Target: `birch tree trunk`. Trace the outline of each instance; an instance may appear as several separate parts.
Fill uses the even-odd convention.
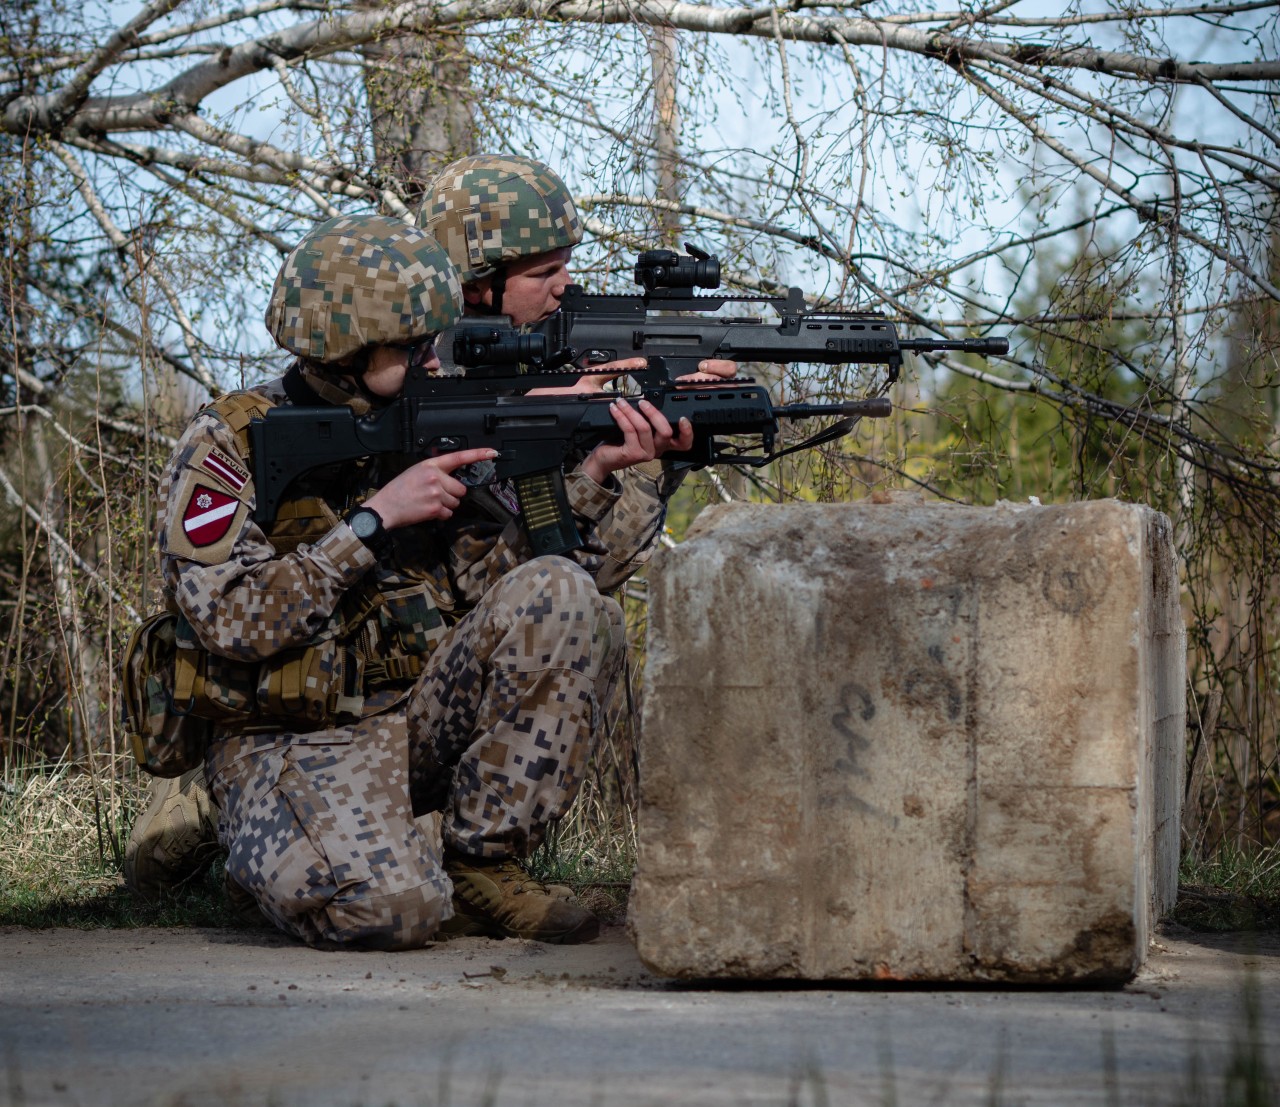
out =
[[[414,209],[432,176],[448,162],[475,152],[475,124],[471,84],[471,63],[466,51],[466,38],[460,31],[393,34],[363,46],[364,78],[375,163],[381,175],[395,182],[408,208]]]

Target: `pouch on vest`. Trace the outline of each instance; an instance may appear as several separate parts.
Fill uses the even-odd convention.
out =
[[[134,630],[126,647],[121,666],[123,713],[123,724],[138,764],[145,772],[162,777],[175,777],[202,764],[213,727],[209,720],[174,709],[175,686],[185,679],[187,665],[180,663],[176,632],[179,617],[172,612],[163,611],[148,618]]]
[[[425,660],[443,639],[448,629],[443,614],[425,593],[421,584],[416,583],[408,587],[383,593],[378,615],[384,642],[393,642],[397,648],[396,652],[415,658]]]
[[[179,615],[175,628],[176,664],[176,678],[173,690],[174,711],[193,714],[220,724],[247,722],[257,715],[257,690],[259,663],[236,660],[210,653],[201,646],[188,622]]]
[[[263,717],[280,719],[294,730],[306,730],[299,723],[304,719],[318,730],[344,718],[356,719],[360,717],[363,698],[361,694],[362,666],[358,657],[338,641],[329,639],[321,642],[282,651],[261,664],[256,691],[257,704]]]

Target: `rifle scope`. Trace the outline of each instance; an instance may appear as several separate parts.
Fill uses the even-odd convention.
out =
[[[509,327],[476,325],[456,328],[454,338],[453,359],[456,365],[469,366],[539,364],[546,355],[546,337],[539,333],[520,334]]]
[[[717,288],[720,284],[720,266],[717,258],[686,244],[692,256],[681,255],[671,250],[659,249],[643,251],[638,255],[635,267],[635,282],[647,290],[685,288]]]

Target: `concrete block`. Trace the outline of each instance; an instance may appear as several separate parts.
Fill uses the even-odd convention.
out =
[[[938,504],[730,505],[705,510],[687,541],[656,558],[649,574],[650,605],[642,726],[639,856],[629,922],[641,957],[653,971],[676,977],[1069,982],[1127,980],[1144,961],[1152,926],[1175,898],[1184,724],[1185,640],[1169,520],[1146,507],[1106,501],[1057,506],[970,507]]]

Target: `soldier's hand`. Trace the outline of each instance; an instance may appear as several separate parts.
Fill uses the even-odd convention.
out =
[[[645,358],[631,358],[605,364],[598,367],[598,372],[582,376],[571,386],[530,389],[527,395],[581,394],[594,395],[604,392],[605,385],[632,371],[645,368],[647,362]],[[736,362],[725,359],[706,359],[699,363],[698,372],[677,377],[676,383],[696,384],[701,383],[715,383],[738,376],[738,366]]]
[[[444,454],[418,462],[396,476],[366,501],[366,505],[377,512],[387,530],[426,521],[449,519],[467,492],[466,486],[451,474],[457,469],[473,463],[496,459],[498,451],[487,448],[474,448]]]
[[[609,405],[615,422],[622,431],[624,438],[621,444],[600,444],[583,462],[582,469],[595,481],[602,484],[611,472],[655,459],[668,450],[686,451],[693,445],[693,429],[688,419],[681,418],[674,429],[659,409],[647,400],[640,400],[636,406],[620,400]]]
[[[643,358],[633,358],[605,364],[598,367],[599,371],[581,377],[571,386],[539,388],[529,390],[526,395],[567,395],[580,394],[593,395],[602,393],[606,384],[634,370],[644,368],[648,362]]]
[[[738,364],[732,360],[720,359],[706,359],[699,363],[698,372],[691,374],[686,374],[676,378],[676,383],[712,383],[727,379],[732,379],[738,375]]]

